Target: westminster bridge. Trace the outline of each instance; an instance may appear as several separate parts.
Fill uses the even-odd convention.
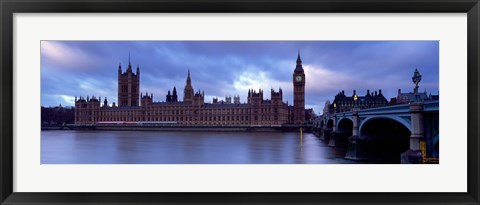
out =
[[[347,150],[345,158],[355,160],[392,161],[397,161],[403,163],[421,163],[434,162],[438,163],[439,141],[439,100],[434,101],[416,102],[405,104],[366,109],[361,110],[355,109],[349,112],[333,113],[326,113],[314,120],[313,125],[313,132],[322,139],[328,140],[329,146],[338,147],[346,147]]]

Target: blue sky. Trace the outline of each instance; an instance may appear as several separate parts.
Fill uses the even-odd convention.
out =
[[[396,96],[398,88],[405,92],[412,91],[414,85],[411,80],[414,70],[418,68],[423,77],[419,89],[436,95],[439,90],[439,41],[41,41],[41,106],[73,105],[75,96],[87,96],[108,97],[109,103],[117,102],[117,72],[119,63],[125,71],[130,57],[133,67],[139,65],[141,73],[141,92],[154,93],[154,101],[165,101],[165,94],[175,86],[179,92],[179,99],[183,99],[183,90],[188,69],[190,69],[194,90],[204,90],[206,95],[205,102],[211,102],[213,97],[221,97],[239,95],[241,102],[245,102],[249,88],[258,89],[265,90],[264,99],[270,98],[270,89],[282,88],[284,94],[283,100],[293,104],[293,95],[292,74],[295,67],[298,49],[300,50],[306,77],[306,108],[314,108],[316,114],[320,112],[326,100],[332,101],[335,94],[342,90],[350,96],[355,88],[358,95],[365,95],[367,89],[374,91],[380,89],[388,100]]]

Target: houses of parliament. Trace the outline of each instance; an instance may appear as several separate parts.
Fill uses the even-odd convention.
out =
[[[130,61],[124,73],[120,64],[118,68],[118,106],[114,103],[110,106],[106,98],[102,102],[102,98],[90,97],[75,97],[75,125],[111,124],[141,124],[152,125],[175,124],[187,126],[263,126],[302,125],[306,122],[305,107],[305,74],[299,52],[293,73],[292,80],[294,97],[292,106],[284,102],[282,88],[277,91],[270,89],[270,99],[264,99],[264,90],[249,90],[247,102],[241,104],[239,96],[230,97],[220,101],[215,97],[211,103],[206,103],[204,99],[204,92],[199,90],[195,92],[192,83],[189,70],[187,74],[186,84],[183,90],[183,101],[178,99],[176,87],[166,95],[165,101],[154,101],[154,94],[140,93],[140,69],[138,65],[134,73]]]

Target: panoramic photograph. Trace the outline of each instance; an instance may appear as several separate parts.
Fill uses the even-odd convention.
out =
[[[63,41],[49,40],[40,42],[41,50],[41,164],[439,164],[439,41]]]

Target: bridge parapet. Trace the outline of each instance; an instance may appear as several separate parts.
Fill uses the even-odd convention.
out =
[[[424,105],[424,111],[430,112],[431,111],[439,111],[439,101],[437,100],[438,101],[433,101],[425,102]]]
[[[363,115],[373,115],[377,114],[381,115],[390,114],[409,113],[409,108],[410,104],[403,104],[399,105],[395,105],[380,107],[364,109],[358,111],[360,116]],[[437,100],[435,101],[429,101],[423,102],[424,110],[425,111],[438,111],[439,109],[439,101]],[[352,116],[353,111],[350,111],[346,112],[336,113],[336,116],[339,117]],[[332,118],[335,115],[331,115]]]

